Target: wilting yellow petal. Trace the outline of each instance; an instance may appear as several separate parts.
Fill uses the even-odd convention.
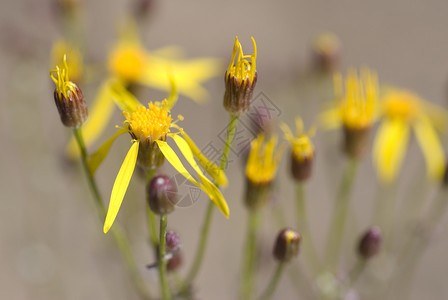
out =
[[[134,112],[137,108],[137,107],[142,105],[136,98],[134,95],[127,90],[123,82],[117,79],[111,85],[111,92],[112,98],[117,105],[122,111],[126,111],[130,113]]]
[[[215,181],[218,186],[227,187],[228,181],[225,172],[215,164],[207,159],[207,158],[198,148],[190,137],[182,130],[181,133],[193,153],[194,157],[197,159],[200,164],[206,171]]]
[[[170,164],[181,174],[187,179],[191,182],[199,187],[203,190],[208,194],[207,189],[204,185],[197,182],[190,174],[183,165],[177,155],[171,147],[164,141],[156,140],[157,143],[161,151]],[[226,218],[228,215],[228,210],[227,213]]]
[[[390,182],[395,179],[401,166],[409,140],[410,132],[409,125],[401,119],[397,118],[395,119],[387,119],[383,121],[378,130],[374,143],[373,156],[374,164],[381,179],[386,182]]]
[[[112,99],[112,94],[111,87],[112,81],[109,79],[103,83],[94,101],[91,109],[89,109],[89,117],[82,127],[82,132],[86,146],[87,147],[93,144],[105,129],[109,121],[114,110],[114,105]],[[69,157],[74,158],[72,159],[79,157],[79,150],[74,136],[70,141],[67,150]]]
[[[192,152],[187,142],[183,138],[178,135],[174,135],[173,138],[182,153],[189,163],[197,173],[199,175],[201,182],[205,188],[205,192],[209,195],[210,198],[226,217],[230,216],[229,215],[229,209],[227,204],[222,194],[218,188],[206,177],[204,175],[198,166],[195,160]]]
[[[217,59],[208,58],[189,60],[190,61],[172,60],[162,57],[149,54],[147,60],[147,66],[144,67],[144,72],[138,80],[142,84],[155,88],[165,90],[171,89],[170,76],[174,78],[179,93],[191,98],[198,102],[203,102],[208,97],[208,93],[201,85],[203,82],[220,74],[221,65]]]
[[[125,194],[127,189],[135,167],[138,153],[139,142],[134,142],[127,154],[116,178],[114,184],[112,191],[108,210],[103,230],[106,234],[114,222],[117,215]]]
[[[196,185],[200,187],[201,186],[190,174],[183,165],[177,155],[171,147],[164,141],[156,140],[157,143],[160,149],[164,156],[173,167],[181,174],[187,179]]]
[[[429,118],[425,116],[422,116],[415,122],[414,127],[417,140],[421,148],[426,161],[428,177],[435,180],[440,180],[443,176],[446,164],[444,152],[439,138],[434,128],[433,127]]]
[[[91,173],[94,174],[99,166],[107,155],[113,143],[117,137],[129,131],[124,127],[119,129],[116,133],[98,148],[96,152],[91,155],[90,156],[88,162],[88,166]]]

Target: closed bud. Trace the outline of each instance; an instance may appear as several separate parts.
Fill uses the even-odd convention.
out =
[[[165,239],[166,237],[166,248],[167,252],[172,252],[176,251],[180,248],[181,244],[180,243],[180,239],[177,233],[173,231],[168,231],[166,234]]]
[[[329,33],[322,33],[317,36],[314,41],[312,50],[313,51],[316,67],[325,72],[329,72],[333,71],[338,68],[340,63],[341,53],[341,45],[340,41],[336,35]]]
[[[278,235],[275,244],[273,254],[276,259],[282,262],[287,262],[298,255],[299,251],[300,240],[301,238],[300,234],[293,230],[288,228],[281,230]]]
[[[63,124],[68,127],[77,128],[81,126],[88,118],[88,112],[82,91],[77,85],[69,80],[68,71],[68,67],[65,55],[62,67],[57,66],[56,69],[51,71],[50,75],[56,85],[54,93],[54,100]]]
[[[257,53],[255,40],[252,38],[254,46],[254,54],[244,56],[241,45],[236,37],[230,64],[225,75],[225,83],[224,106],[227,111],[233,114],[238,115],[248,111],[250,107],[250,104],[255,86],[257,81],[256,58]],[[245,59],[249,57],[251,58],[250,63]]]
[[[175,253],[168,261],[166,267],[168,272],[171,272],[176,270],[182,265],[183,259],[182,253],[180,250],[176,252]]]
[[[382,241],[382,235],[381,231],[379,227],[372,227],[364,234],[359,242],[358,248],[358,252],[361,257],[365,259],[368,259],[376,255],[379,251],[381,247]]]
[[[155,176],[147,186],[147,200],[152,211],[157,214],[162,215],[168,214],[173,211],[178,200],[177,197],[177,188],[173,181],[167,176],[163,175],[158,175],[160,176]]]

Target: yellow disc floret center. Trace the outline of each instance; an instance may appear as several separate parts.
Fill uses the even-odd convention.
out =
[[[146,54],[144,50],[138,46],[134,45],[123,45],[117,47],[111,54],[109,60],[109,68],[111,72],[115,74],[122,79],[128,82],[135,82],[140,78],[144,71],[146,60],[147,59]]]
[[[401,118],[409,121],[415,118],[418,114],[421,109],[418,96],[408,92],[404,91],[394,91],[388,93],[384,100],[384,112],[388,117],[393,118]]]
[[[147,109],[143,106],[139,106],[133,113],[123,112],[127,120],[125,121],[129,124],[130,132],[134,138],[140,141],[152,142],[156,140],[166,140],[166,136],[170,131],[170,127],[172,119],[168,109],[166,107],[166,100],[162,102],[149,103]]]
[[[310,139],[307,135],[304,134],[296,138],[292,141],[292,152],[294,156],[298,161],[302,161],[306,159],[312,158],[314,154],[314,147]]]

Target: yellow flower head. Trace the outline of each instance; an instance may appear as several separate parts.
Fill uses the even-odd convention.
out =
[[[147,60],[147,55],[144,49],[141,48],[139,44],[125,43],[126,44],[118,45],[111,53],[109,59],[109,70],[119,78],[127,82],[135,82],[141,77],[144,72]]]
[[[342,78],[340,74],[336,74],[334,77],[334,92],[337,101],[340,101],[340,117],[344,126],[350,129],[363,129],[371,126],[374,120],[375,106],[378,96],[378,86],[376,74],[367,69],[361,71],[359,78],[356,72],[354,69],[348,71],[347,77],[345,81],[345,94],[343,91]]]
[[[382,120],[374,141],[373,160],[379,176],[386,183],[392,182],[397,177],[405,156],[412,131],[413,132],[425,158],[427,169],[428,177],[434,180],[441,180],[445,169],[445,156],[440,139],[435,129],[436,124],[441,115],[446,113],[442,108],[433,106],[422,99],[417,95],[411,92],[404,90],[391,89],[386,92],[382,102]]]
[[[66,55],[64,55],[63,62],[61,66],[56,66],[56,69],[51,70],[50,72],[50,76],[55,83],[56,85],[56,91],[60,98],[62,98],[62,94],[67,100],[69,98],[69,94],[76,93],[76,89],[78,89],[77,85],[69,80],[69,68],[67,62]],[[56,76],[53,74],[56,73]]]
[[[130,134],[137,140],[142,141],[146,141],[151,143],[157,140],[165,141],[168,133],[170,132],[170,127],[172,119],[167,108],[167,101],[165,100],[161,102],[149,103],[147,108],[140,106],[133,112],[129,113],[125,111],[123,113],[127,119],[125,122],[129,124]]]
[[[223,170],[218,168],[201,153],[184,131],[172,121],[167,100],[161,102],[149,103],[148,107],[129,105],[129,111],[124,111],[127,125],[100,147],[98,152],[93,154],[89,164],[89,169],[93,173],[107,154],[114,139],[128,130],[134,139],[133,143],[124,160],[116,179],[112,190],[109,207],[103,229],[105,233],[110,229],[117,215],[136,165],[137,160],[146,162],[155,155],[145,155],[151,151],[155,151],[163,157],[181,174],[188,180],[203,190],[218,207],[225,216],[229,217],[229,208],[219,188],[204,175],[198,165],[196,159],[216,181],[224,185],[227,181]],[[200,180],[196,180],[184,166],[176,153],[166,141],[170,136],[174,141],[185,159],[196,173]],[[170,133],[170,128],[179,129],[178,133]],[[134,103],[138,100],[134,100],[126,102]],[[180,115],[179,120],[184,119]],[[180,136],[185,135],[185,139]]]
[[[228,68],[226,72],[226,77],[231,76],[236,77],[240,83],[247,78],[251,84],[253,82],[256,74],[256,64],[257,50],[255,41],[253,37],[251,38],[253,43],[254,49],[254,53],[251,55],[244,55],[242,48],[237,36],[235,42],[233,49],[231,61]],[[250,62],[245,59],[250,57],[251,61]]]
[[[311,128],[306,134],[303,130],[304,127],[302,119],[299,116],[296,120],[296,135],[294,136],[291,131],[289,127],[285,124],[281,124],[281,128],[283,131],[286,139],[291,144],[292,154],[297,161],[302,161],[313,158],[314,154],[314,146],[310,139],[315,133],[315,128]]]
[[[274,136],[269,139],[269,141],[265,141],[265,137],[264,134],[259,134],[258,137],[251,142],[251,147],[246,167],[246,176],[251,183],[258,185],[262,185],[271,183],[275,176],[277,171],[278,164],[282,155],[283,149],[276,149],[277,143],[277,137]]]
[[[256,61],[257,51],[256,44],[254,38],[252,37],[254,48],[254,53],[251,55],[244,55],[242,49],[241,45],[236,37],[233,49],[231,61],[225,75],[225,92],[223,105],[227,111],[233,114],[239,115],[249,110],[253,92],[257,81]],[[250,57],[250,62],[245,59]]]

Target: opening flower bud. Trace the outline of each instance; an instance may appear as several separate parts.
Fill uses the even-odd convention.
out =
[[[167,176],[163,175],[158,175],[160,176],[155,176],[147,186],[147,200],[152,211],[157,214],[164,215],[172,212],[173,211],[178,200],[177,197],[177,188],[173,181]]]
[[[341,45],[340,41],[338,37],[331,33],[324,33],[317,35],[314,41],[312,49],[313,51],[315,62],[316,67],[325,72],[329,72],[333,71],[338,68],[340,63],[341,53]]]
[[[252,38],[254,49],[254,53],[251,55],[244,55],[241,45],[236,37],[230,64],[225,75],[225,85],[224,106],[227,111],[233,114],[238,115],[248,111],[250,107],[250,104],[255,86],[257,81],[256,60],[257,53],[255,40]],[[245,59],[250,57],[250,63]]]
[[[81,90],[78,85],[70,81],[69,81],[67,61],[65,55],[62,67],[56,66],[56,69],[50,71],[50,75],[56,85],[54,93],[54,100],[62,122],[65,126],[75,128],[79,127],[88,119],[88,110]]]
[[[360,241],[359,242],[358,248],[358,252],[361,257],[365,259],[368,259],[376,255],[379,251],[381,247],[382,241],[382,235],[381,231],[379,227],[373,227],[369,229],[368,229],[362,237]]]
[[[287,262],[298,255],[299,251],[299,247],[301,238],[300,234],[293,230],[288,228],[281,230],[278,235],[276,240],[273,252],[274,257],[278,260],[282,262]]]

